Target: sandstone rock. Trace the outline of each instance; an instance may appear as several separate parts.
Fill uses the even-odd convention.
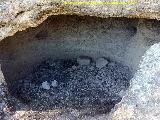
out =
[[[151,120],[149,119],[155,120],[159,120],[160,118],[160,108],[159,110],[160,104],[160,61],[160,54],[159,56],[160,50],[160,43],[158,43],[149,48],[144,55],[140,65],[139,69],[135,75],[131,82],[131,85],[129,90],[127,90],[126,94],[121,101],[112,112],[112,120]]]
[[[160,19],[160,0],[144,0],[138,1],[138,4],[130,5],[71,5],[67,5],[62,2],[64,1],[50,0],[16,0],[18,1],[12,0],[1,0],[0,3],[0,41],[6,37],[14,35],[17,31],[21,31],[26,29],[30,27],[36,27],[49,17],[49,16],[54,15],[65,14],[70,15],[74,14],[81,15],[87,15],[101,17],[105,18],[110,17],[122,17],[135,18]],[[110,115],[111,115],[112,120],[149,120],[147,119],[156,120],[160,120],[160,100],[159,102],[160,96],[160,85],[159,81],[160,61],[159,55],[160,51],[160,43],[154,46],[148,50],[147,54],[145,54],[141,64],[140,69],[135,75],[132,81],[130,88],[126,93],[127,93],[120,103],[117,105]],[[50,89],[49,83],[47,82],[42,83],[42,87],[45,89]],[[4,73],[0,72],[0,81],[4,80],[3,74]],[[69,1],[71,0],[64,0]],[[150,39],[150,37],[147,38]],[[14,43],[14,38],[13,41]],[[142,47],[144,46],[139,46]]]
[[[108,60],[107,60],[104,58],[98,58],[96,61],[96,67],[100,69],[104,67],[109,63]]]
[[[65,14],[70,15],[68,14],[74,15],[72,14],[83,15],[87,15],[101,17],[105,18],[110,17],[116,17],[141,18],[156,19],[160,19],[159,7],[160,1],[154,0],[144,0],[138,1],[138,3],[137,4],[127,5],[108,5],[104,4],[100,5],[88,5],[70,4],[66,4],[63,2],[69,2],[70,0],[61,1],[53,0],[22,0],[18,1],[12,0],[4,0],[0,1],[0,31],[0,40],[1,40],[6,37],[12,35],[18,31],[21,31],[29,27],[35,27],[44,21],[48,16],[55,15]],[[104,2],[108,2],[107,0],[103,1]]]

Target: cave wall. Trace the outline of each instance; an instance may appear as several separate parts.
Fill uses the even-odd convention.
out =
[[[1,41],[0,46],[0,57],[2,68],[7,79],[10,81],[21,78],[22,77],[31,71],[33,67],[37,65],[44,60],[50,58],[54,59],[59,58],[75,58],[79,56],[84,55],[92,57],[94,60],[99,57],[105,57],[110,60],[116,61],[130,67],[130,69],[134,72],[136,71],[140,62],[141,57],[150,46],[155,43],[159,41],[159,37],[154,35],[159,33],[159,30],[154,33],[146,27],[150,26],[154,27],[150,29],[156,30],[158,27],[153,24],[160,24],[156,20],[152,20],[148,21],[143,19],[141,20],[137,19],[115,18],[108,18],[104,19],[95,17],[83,16],[71,16],[61,15],[59,16],[51,16],[39,26],[35,28],[30,28],[24,31],[18,33]]]

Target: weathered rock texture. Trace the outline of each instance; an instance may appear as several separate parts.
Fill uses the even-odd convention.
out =
[[[0,40],[13,35],[18,31],[26,30],[24,29],[37,26],[41,23],[49,16],[54,15],[64,14],[71,15],[75,14],[78,15],[87,15],[101,17],[105,18],[110,17],[117,17],[140,18],[155,19],[160,20],[160,0],[144,0],[138,1],[138,4],[132,5],[65,5],[63,0],[58,1],[56,0],[0,0]],[[144,55],[138,70],[135,74],[132,80],[131,85],[129,89],[123,99],[115,108],[110,114],[110,117],[97,117],[103,120],[103,119],[122,120],[160,120],[160,82],[159,84],[160,78],[160,46],[159,39],[160,27],[155,24],[156,29],[152,29],[152,24],[148,24],[150,25],[145,25],[140,28],[138,32],[140,32],[143,37],[138,37],[149,40],[151,40],[153,35],[155,40],[158,40],[156,44],[149,46],[147,51]],[[2,79],[4,74],[0,74],[0,82]],[[131,52],[131,54],[135,54],[135,52]],[[95,119],[94,117],[90,119]],[[70,1],[66,0],[64,1]],[[141,25],[141,23],[138,24]]]
[[[113,114],[112,119],[115,120],[159,120],[160,118],[160,91],[160,65],[160,43],[158,43],[149,48],[143,57],[140,67],[138,71],[135,75],[133,79],[132,78],[131,86],[127,93],[121,102],[116,110]]]
[[[35,27],[39,24],[43,22],[47,17],[51,15],[68,14],[87,15],[101,17],[105,17],[103,18],[110,17],[118,17],[141,18],[156,19],[160,19],[160,1],[158,0],[139,0],[137,4],[131,5],[68,5],[64,4],[64,1],[71,1],[69,0],[1,0],[0,3],[0,40],[1,40],[6,37],[9,36],[13,35],[15,32],[23,30],[29,27]],[[103,1],[108,1],[106,0],[100,0]],[[86,0],[84,1],[88,1],[90,0]],[[79,0],[74,0],[77,1]]]

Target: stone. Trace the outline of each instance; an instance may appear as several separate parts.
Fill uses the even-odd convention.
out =
[[[51,86],[53,87],[57,87],[58,86],[58,82],[55,80],[51,82]]]
[[[160,20],[160,11],[159,13],[160,1],[158,0],[138,0],[138,4],[128,5],[80,5],[67,5],[62,2],[64,1],[50,0],[16,0],[18,1],[12,0],[0,0],[0,41],[7,37],[15,34],[16,32],[24,30],[31,27],[35,27],[40,24],[50,16],[55,15],[60,15],[64,14],[71,15],[79,15],[84,16],[84,15],[100,17],[104,18],[111,17],[117,17],[138,18],[155,19]],[[145,54],[141,63],[140,69],[135,75],[129,90],[127,92],[120,103],[115,107],[115,111],[112,110],[111,117],[112,120],[149,120],[147,119],[156,120],[160,120],[160,101],[159,103],[160,95],[160,88],[159,80],[160,63],[160,59],[159,55],[160,51],[160,42],[157,45],[148,50],[147,54]],[[48,82],[45,82],[41,85],[49,89],[50,87]],[[141,19],[139,24],[137,25],[141,25],[142,21]],[[60,120],[65,119],[63,116]],[[145,38],[152,39],[146,36]],[[0,78],[1,81],[5,80]],[[138,31],[142,31],[139,28]],[[12,42],[14,42],[14,38]],[[64,0],[69,1],[71,0]]]
[[[159,110],[160,104],[160,57],[160,43],[159,43],[150,47],[143,56],[143,58],[135,75],[131,81],[130,87],[127,91],[125,95],[120,103],[116,105],[115,109],[111,112],[114,112],[111,114],[112,118],[110,119],[115,120],[159,120],[160,118],[160,108]]]
[[[77,63],[80,65],[89,65],[91,62],[91,58],[90,58],[86,56],[82,56],[78,58],[77,59]]]
[[[100,69],[104,67],[109,63],[108,60],[107,60],[104,58],[98,58],[96,61],[96,67]]]
[[[46,81],[42,83],[42,88],[48,90],[50,89],[50,84]]]
[[[116,17],[141,18],[156,19],[160,19],[159,9],[160,1],[156,0],[139,0],[138,3],[131,5],[109,5],[103,4],[99,6],[100,5],[88,5],[70,4],[66,4],[63,2],[70,2],[70,0],[59,1],[57,0],[16,0],[18,1],[12,0],[1,0],[0,3],[0,40],[8,36],[12,36],[14,34],[18,31],[21,31],[26,29],[27,28],[32,27],[36,27],[50,16],[53,15],[60,15],[64,14],[71,15],[75,14],[80,15],[87,15],[106,18],[109,17]],[[109,2],[106,0],[99,0],[99,2],[103,1],[104,2]],[[84,2],[86,1],[88,0],[84,0]]]

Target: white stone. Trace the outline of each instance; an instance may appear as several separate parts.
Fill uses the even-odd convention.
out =
[[[46,81],[42,83],[42,88],[48,90],[50,89],[50,86],[48,82]]]
[[[52,87],[57,87],[58,86],[58,82],[55,80],[51,82]]]
[[[77,63],[80,65],[89,65],[91,63],[91,59],[88,57],[81,57],[77,58]]]
[[[109,63],[108,60],[107,60],[104,58],[98,58],[96,61],[96,67],[100,69],[104,67]]]

